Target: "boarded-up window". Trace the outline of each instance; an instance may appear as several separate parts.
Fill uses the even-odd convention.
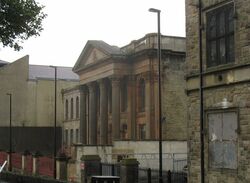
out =
[[[209,166],[212,168],[217,168],[236,169],[237,167],[237,130],[238,126],[237,117],[237,112],[222,112],[218,113],[212,113],[208,114],[208,118],[209,138]]]

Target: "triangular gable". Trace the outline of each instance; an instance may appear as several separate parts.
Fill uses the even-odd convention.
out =
[[[83,63],[85,64],[80,66],[84,66],[95,63],[99,60],[101,60],[108,57],[109,56],[105,53],[96,48],[92,48],[90,51],[89,55],[83,59],[85,60],[81,63]]]
[[[120,49],[117,47],[111,46],[106,43],[102,41],[88,41],[85,46],[74,67],[73,66],[73,71],[76,72],[77,72],[87,66],[98,62],[98,61],[103,60],[109,57],[114,54],[120,54]]]

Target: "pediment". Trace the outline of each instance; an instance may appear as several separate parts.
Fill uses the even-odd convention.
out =
[[[97,60],[102,60],[108,57],[108,55],[101,51],[96,48],[92,48],[88,55],[88,56],[85,57],[82,62],[83,65],[81,66],[86,66],[90,64],[94,64],[95,63],[99,61]]]
[[[73,71],[77,73],[78,72],[86,67],[90,65],[92,65],[106,59],[114,54],[120,54],[120,49],[117,47],[108,45],[108,44],[102,41],[88,41],[85,46],[78,59],[74,67],[73,66]]]

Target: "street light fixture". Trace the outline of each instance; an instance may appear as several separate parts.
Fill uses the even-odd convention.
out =
[[[12,171],[12,94],[10,93],[5,94],[9,96],[9,106],[10,104],[9,112],[9,116],[10,114],[9,119],[9,171]]]
[[[54,169],[53,176],[54,174],[54,179],[56,179],[56,153],[57,147],[56,149],[57,142],[56,135],[57,137],[56,129],[57,111],[57,67],[55,66],[50,66],[48,67],[54,68],[54,90],[55,88],[54,93],[54,163],[53,161],[54,165]]]
[[[158,39],[158,55],[157,53],[158,59],[158,88],[159,109],[159,183],[161,183],[163,182],[162,173],[162,115],[161,98],[161,40],[160,23],[160,12],[162,11],[154,8],[150,8],[149,11],[150,12],[157,13],[158,31],[157,35]]]

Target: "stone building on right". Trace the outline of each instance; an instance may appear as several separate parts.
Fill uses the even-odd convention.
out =
[[[187,73],[188,117],[188,175],[189,183],[196,183],[201,181],[201,157],[200,122],[203,121],[204,151],[204,174],[205,182],[214,183],[242,183],[250,182],[250,0],[186,0],[186,32],[187,44],[186,53]],[[201,89],[203,93],[203,109],[200,114],[201,100]],[[202,76],[202,87],[200,87],[200,82],[201,74]],[[202,66],[202,74],[200,72],[200,66]],[[200,116],[203,116],[202,121]]]

